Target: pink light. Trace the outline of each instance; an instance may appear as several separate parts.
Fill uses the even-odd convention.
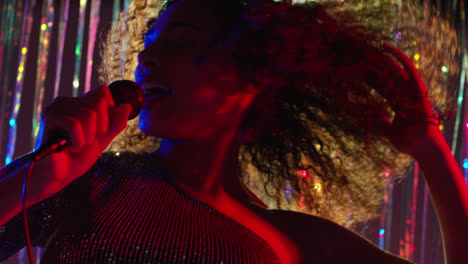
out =
[[[309,176],[309,174],[307,170],[300,170],[300,173],[303,178],[308,178]]]
[[[387,178],[390,177],[390,171],[388,168],[385,172],[384,176]]]

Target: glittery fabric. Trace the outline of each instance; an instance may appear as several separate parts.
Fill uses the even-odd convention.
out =
[[[168,177],[151,162],[148,155],[127,152],[118,154],[105,152],[87,173],[53,196],[33,206],[28,209],[33,245],[45,247],[40,263],[54,264],[81,263],[238,263],[269,264],[279,263],[277,256],[268,244],[249,229],[188,193]],[[0,228],[0,261],[4,260],[25,246],[22,213]]]

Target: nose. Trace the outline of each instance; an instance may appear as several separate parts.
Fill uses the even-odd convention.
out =
[[[134,75],[135,81],[138,83],[142,82],[148,76],[157,73],[161,74],[161,70],[162,70],[160,61],[154,50],[150,47],[143,50],[137,55],[138,63],[138,64],[135,70]]]
[[[138,58],[139,66],[140,68],[141,66],[145,69],[151,72],[155,71],[160,67],[160,63],[155,53],[149,49],[145,49],[139,53],[137,57]]]

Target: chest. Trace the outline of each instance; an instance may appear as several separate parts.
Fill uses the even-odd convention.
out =
[[[171,263],[185,263],[188,259],[192,263],[278,263],[278,259],[270,244],[255,232],[207,204],[175,189],[167,183],[158,181],[141,183],[126,182],[117,185],[95,186],[90,189],[95,191],[71,205],[64,217],[63,224],[56,230],[43,255],[43,260],[47,263],[55,263],[47,260],[57,259],[61,263],[157,263],[163,261]]]

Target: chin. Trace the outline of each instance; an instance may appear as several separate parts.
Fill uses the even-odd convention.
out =
[[[152,112],[142,110],[140,113],[139,118],[139,127],[142,132],[147,135],[153,136],[159,138],[165,138],[164,135],[168,133],[160,130],[165,130],[162,128],[166,128],[168,127],[160,124],[164,124],[158,120],[155,120],[155,117],[150,113]]]
[[[201,139],[208,138],[219,132],[223,126],[220,122],[215,120],[187,114],[161,115],[156,114],[155,111],[147,111],[144,109],[140,112],[139,123],[139,127],[141,131],[148,135],[159,138],[180,140]]]
[[[165,139],[180,139],[185,138],[184,135],[180,135],[182,131],[180,123],[178,122],[176,123],[168,121],[170,120],[159,118],[161,116],[155,115],[153,111],[149,111],[141,110],[139,118],[139,128],[144,134],[158,138]]]

